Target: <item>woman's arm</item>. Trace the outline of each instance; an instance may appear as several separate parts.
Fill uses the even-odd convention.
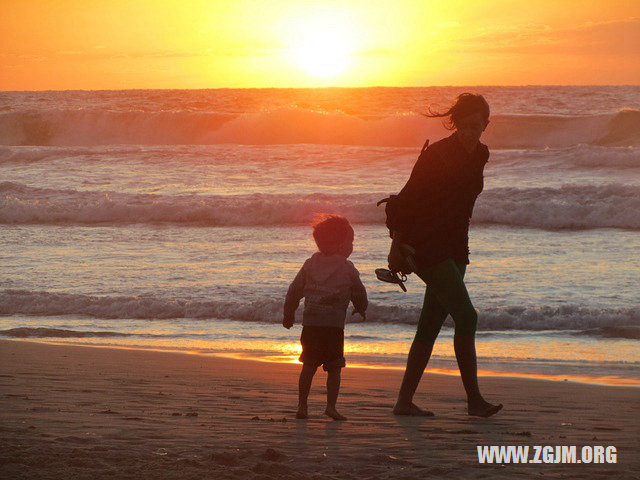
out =
[[[415,222],[416,217],[422,217],[434,203],[441,194],[445,171],[441,157],[436,153],[434,148],[430,147],[421,154],[413,168],[409,178],[397,197],[398,205],[396,215],[397,219],[392,226],[392,236],[395,240],[402,241],[410,228]]]
[[[402,198],[414,198],[419,197],[422,192],[429,191],[441,183],[444,172],[442,159],[436,152],[435,148],[431,147],[422,153],[416,162],[413,168],[409,179],[398,195]]]

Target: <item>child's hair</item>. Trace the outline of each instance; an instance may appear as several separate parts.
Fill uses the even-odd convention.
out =
[[[317,220],[313,225],[313,237],[318,248],[321,253],[330,255],[336,253],[340,245],[354,236],[354,231],[348,220],[345,217],[337,215],[319,215]]]

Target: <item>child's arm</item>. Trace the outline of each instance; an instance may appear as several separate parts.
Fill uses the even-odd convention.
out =
[[[295,322],[295,313],[304,294],[305,278],[304,264],[289,287],[286,295],[284,305],[283,326],[288,329],[292,327]]]
[[[351,293],[351,300],[354,306],[354,313],[357,312],[366,320],[366,310],[368,306],[368,302],[366,290],[362,282],[361,282],[358,270],[352,265],[351,280],[352,280]]]

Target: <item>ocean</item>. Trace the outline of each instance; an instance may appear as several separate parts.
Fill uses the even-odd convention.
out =
[[[353,260],[370,295],[367,323],[349,316],[345,334],[348,365],[403,369],[422,302],[424,285],[411,275],[407,293],[375,279],[374,269],[385,266],[389,243],[382,210],[375,202],[403,187],[425,139],[435,141],[449,134],[438,120],[424,117],[429,105],[445,108],[464,90],[485,95],[492,108],[491,123],[482,138],[492,152],[485,170],[485,189],[476,203],[470,231],[471,264],[467,272],[467,286],[479,316],[477,347],[481,374],[519,376],[620,385],[640,385],[640,86],[527,86],[519,87],[472,87],[0,92],[0,337],[63,343],[140,348],[295,362],[299,353],[299,324],[287,331],[280,324],[285,291],[305,259],[315,251],[310,225],[316,213],[339,213],[348,217],[356,229]],[[450,318],[440,334],[429,369],[456,374]]]

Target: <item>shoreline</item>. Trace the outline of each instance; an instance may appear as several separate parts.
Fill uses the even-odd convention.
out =
[[[298,355],[279,354],[275,352],[261,355],[241,352],[206,352],[199,350],[177,349],[154,347],[115,345],[41,340],[32,338],[0,338],[0,342],[19,342],[65,346],[73,346],[95,348],[181,354],[232,359],[242,361],[260,362],[271,364],[280,364],[301,365],[297,360]],[[571,383],[609,387],[632,388],[640,388],[640,380],[609,375],[592,376],[571,374],[548,374],[486,369],[481,368],[482,359],[479,359],[480,366],[478,370],[478,378],[509,378],[545,381],[559,383]],[[385,364],[347,361],[347,368],[356,369],[384,370],[404,372],[405,364]],[[424,374],[442,375],[459,377],[459,371],[455,368],[430,367],[426,370]]]

